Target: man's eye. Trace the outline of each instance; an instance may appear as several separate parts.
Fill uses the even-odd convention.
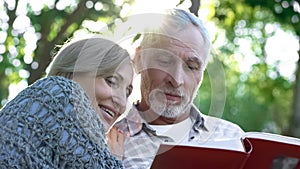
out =
[[[189,60],[188,59],[185,63],[185,66],[188,70],[197,71],[201,69],[201,64],[197,62]]]
[[[159,65],[163,66],[167,66],[171,64],[172,64],[173,60],[173,57],[166,53],[155,53],[155,55],[154,59]]]
[[[194,70],[199,70],[199,68],[195,66],[188,66],[189,69]]]
[[[166,65],[172,63],[170,61],[166,60],[158,60],[159,63]]]
[[[159,62],[157,63],[163,66],[166,66],[171,64],[172,62],[172,60],[168,58],[164,57],[160,57],[162,58],[158,58],[157,57],[156,62]]]
[[[197,71],[200,70],[200,66],[197,64],[192,64],[194,63],[190,64],[187,64],[185,65],[186,69],[193,71]]]

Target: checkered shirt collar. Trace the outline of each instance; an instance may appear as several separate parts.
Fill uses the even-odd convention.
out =
[[[118,128],[130,134],[130,136],[133,136],[139,133],[143,129],[153,133],[155,132],[149,125],[140,115],[138,110],[137,109],[136,105],[133,105],[131,109],[125,119],[122,120],[117,124]],[[201,130],[208,131],[208,130],[204,123],[205,120],[204,119],[201,115],[200,111],[193,105],[192,106],[190,112],[190,117],[192,121],[193,125],[192,130],[190,130],[190,134],[191,138],[192,136],[200,134],[200,132]]]

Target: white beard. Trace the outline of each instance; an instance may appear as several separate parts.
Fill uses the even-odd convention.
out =
[[[189,104],[188,100],[186,96],[181,94],[183,99],[181,101],[179,105],[171,101],[167,100],[164,94],[163,95],[164,92],[169,90],[170,89],[163,90],[157,89],[153,89],[149,95],[149,101],[148,105],[150,105],[150,107],[154,112],[163,117],[170,118],[177,118],[181,116],[181,115],[185,113],[185,111]],[[182,92],[176,92],[179,93],[184,93]]]

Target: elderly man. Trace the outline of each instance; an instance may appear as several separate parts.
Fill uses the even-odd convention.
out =
[[[230,122],[217,118],[208,116],[201,113],[193,104],[193,100],[201,84],[203,77],[203,73],[206,67],[210,50],[210,42],[208,33],[200,19],[185,11],[177,9],[173,9],[163,16],[162,24],[157,27],[149,29],[143,33],[143,38],[139,47],[137,48],[134,60],[137,72],[141,74],[141,100],[136,103],[130,111],[127,117],[117,124],[120,129],[131,135],[125,141],[124,145],[123,164],[125,168],[149,168],[152,163],[160,144],[167,142],[172,142],[178,144],[208,146],[215,146],[233,149],[242,149],[242,145],[240,141],[241,136],[244,132],[241,128]]]

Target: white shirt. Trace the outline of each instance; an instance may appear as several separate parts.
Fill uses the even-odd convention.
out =
[[[175,143],[180,143],[188,141],[188,137],[187,137],[189,133],[186,131],[189,131],[193,124],[191,118],[188,118],[183,121],[175,124],[167,125],[148,125],[150,126],[155,130],[157,135],[160,136],[164,136],[169,137],[174,140]]]

